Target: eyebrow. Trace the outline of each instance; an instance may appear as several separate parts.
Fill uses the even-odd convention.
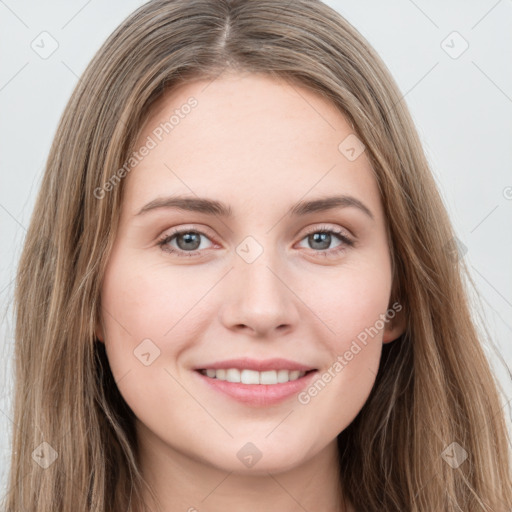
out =
[[[175,208],[181,210],[190,211],[229,218],[233,217],[233,212],[230,206],[222,202],[207,198],[180,196],[174,196],[154,199],[141,208],[135,216],[141,215],[154,210],[165,208]],[[344,195],[338,195],[307,201],[301,201],[292,206],[290,213],[293,216],[304,216],[312,213],[340,208],[354,207],[365,213],[369,217],[374,220],[371,210],[358,199],[352,196]]]

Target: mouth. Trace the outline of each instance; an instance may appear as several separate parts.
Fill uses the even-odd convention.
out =
[[[318,372],[318,370],[295,362],[279,359],[260,361],[245,359],[239,359],[204,365],[204,368],[196,368],[194,372],[209,388],[221,393],[224,397],[228,397],[249,406],[262,407],[278,404],[296,395],[307,386]]]

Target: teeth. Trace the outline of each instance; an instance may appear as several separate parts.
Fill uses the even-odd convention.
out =
[[[260,372],[260,384],[277,384],[277,374],[275,370],[270,370],[272,371],[266,371]]]
[[[229,382],[239,383],[241,374],[240,370],[236,369],[230,369],[226,370],[226,380]]]
[[[258,371],[257,371],[245,369],[241,371],[241,377],[240,382],[244,384],[260,384],[260,376]]]
[[[258,372],[253,370],[232,368],[228,369],[211,369],[201,370],[201,373],[211,378],[235,383],[252,384],[250,385],[258,384],[271,385],[296,380],[304,376],[307,372],[295,370],[291,371],[283,369]]]

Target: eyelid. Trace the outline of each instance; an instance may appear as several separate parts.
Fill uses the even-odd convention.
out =
[[[303,237],[313,233],[320,232],[333,232],[341,234],[352,240],[356,238],[350,230],[344,227],[335,224],[331,225],[324,223],[319,224],[315,224],[305,229],[302,236]]]
[[[159,238],[164,238],[171,235],[178,233],[185,232],[195,232],[200,233],[211,238],[215,238],[211,229],[201,225],[195,224],[185,224],[170,228],[160,235]]]

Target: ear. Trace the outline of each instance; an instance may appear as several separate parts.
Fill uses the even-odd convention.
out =
[[[406,321],[405,308],[397,301],[389,308],[386,316],[388,319],[385,324],[385,325],[382,343],[389,343],[395,340],[405,332],[406,326]]]

